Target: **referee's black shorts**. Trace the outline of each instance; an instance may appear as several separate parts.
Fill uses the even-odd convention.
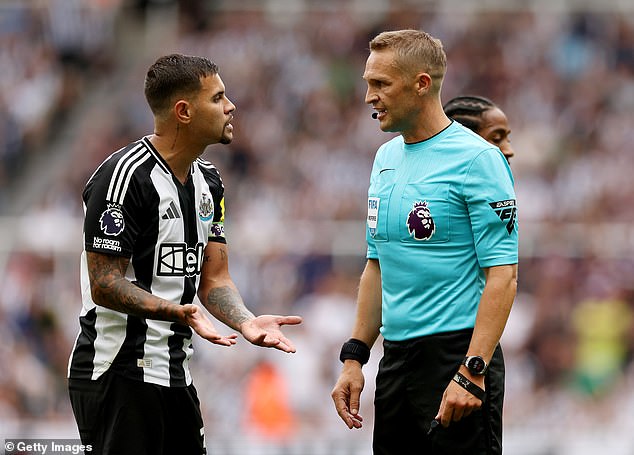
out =
[[[98,380],[78,379],[69,379],[69,392],[71,404],[78,427],[82,444],[92,446],[91,455],[205,455],[203,424],[198,397],[193,384],[187,387],[166,387],[130,379],[118,374],[106,372]]]
[[[431,422],[437,415],[444,392],[460,365],[467,351],[473,330],[468,330],[428,336],[401,342],[384,341],[384,356],[381,361],[376,381],[375,406],[375,420],[373,444],[374,455],[498,455],[502,453],[502,412],[504,392],[504,360],[500,345],[496,348],[485,380],[486,398],[482,408],[457,422],[453,422],[446,428],[437,425],[431,435],[427,435]]]

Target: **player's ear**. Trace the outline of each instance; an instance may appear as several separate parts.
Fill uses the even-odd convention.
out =
[[[177,120],[183,123],[189,123],[191,120],[191,106],[189,102],[181,99],[176,102],[173,109],[175,116]]]

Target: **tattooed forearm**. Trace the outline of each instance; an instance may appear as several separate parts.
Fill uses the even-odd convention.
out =
[[[92,253],[87,253],[87,260],[93,301],[99,305],[124,313],[154,319],[178,321],[178,312],[179,306],[157,297],[135,285],[124,277],[129,263],[129,259]]]
[[[237,290],[227,286],[213,288],[208,292],[206,302],[206,307],[215,317],[234,329],[239,330],[242,323],[255,317],[245,306]]]
[[[228,258],[227,253],[224,249],[220,249],[218,252],[219,256],[219,260],[226,263]],[[203,263],[211,262],[215,260],[214,259],[210,254],[205,254],[203,258]]]

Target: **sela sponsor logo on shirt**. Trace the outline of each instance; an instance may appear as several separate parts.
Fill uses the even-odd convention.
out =
[[[427,201],[419,201],[414,202],[412,210],[410,211],[406,222],[410,235],[414,237],[414,239],[422,241],[424,240],[428,240],[435,234],[435,224],[430,211]]]
[[[506,200],[493,202],[489,203],[490,207],[493,209],[502,222],[506,221],[506,227],[507,231],[510,235],[513,231],[516,219],[517,208],[515,199]]]
[[[117,236],[123,232],[125,225],[123,214],[120,204],[109,203],[106,210],[101,215],[99,220],[101,229],[104,234],[112,236]]]
[[[200,242],[193,248],[188,248],[187,243],[165,243],[160,245],[159,250],[159,255],[157,267],[157,275],[162,276],[183,277],[181,276],[193,277],[201,273],[204,248],[204,244]]]
[[[200,202],[199,203],[199,208],[198,212],[199,216],[202,221],[208,221],[212,219],[214,214],[214,208],[213,201],[210,195],[206,193],[202,193]]]

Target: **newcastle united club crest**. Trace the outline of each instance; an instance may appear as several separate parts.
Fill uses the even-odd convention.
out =
[[[201,198],[199,203],[199,207],[198,211],[199,217],[202,221],[208,221],[213,218],[214,212],[214,208],[213,201],[210,195],[206,193],[202,193]]]

